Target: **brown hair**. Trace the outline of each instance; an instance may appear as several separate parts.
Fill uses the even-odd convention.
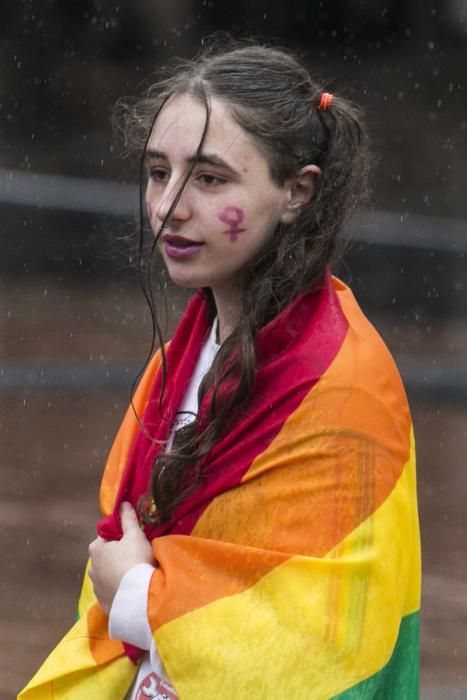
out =
[[[210,370],[202,382],[198,397],[200,403],[208,388],[213,385],[209,423],[201,430],[196,420],[178,432],[172,450],[157,457],[153,466],[150,497],[142,498],[139,511],[146,522],[160,522],[169,519],[174,510],[203,479],[199,463],[226,429],[232,416],[248,401],[255,377],[255,338],[259,329],[275,317],[302,292],[319,286],[335,250],[337,235],[352,213],[367,197],[369,160],[368,140],[360,109],[336,94],[327,111],[319,109],[323,85],[313,80],[304,65],[288,51],[255,44],[232,42],[228,48],[214,41],[192,61],[179,62],[160,80],[148,89],[145,98],[132,104],[120,103],[117,111],[127,147],[137,147],[143,155],[157,116],[167,100],[174,94],[190,94],[206,106],[206,124],[198,149],[199,155],[208,129],[211,97],[221,99],[227,104],[233,117],[268,159],[272,181],[280,185],[306,164],[317,164],[321,171],[312,201],[302,207],[299,217],[291,224],[279,224],[271,237],[249,265],[243,289],[241,318],[233,333],[223,343]],[[140,243],[140,258],[143,287],[152,312],[155,332],[161,345],[164,374],[166,369],[161,333],[155,310],[151,265]],[[221,405],[216,403],[216,394],[225,377],[226,359],[230,359],[228,372],[236,377],[236,387]],[[167,216],[168,220],[192,172],[193,162]],[[212,293],[206,288],[206,297],[214,318],[215,308]],[[144,174],[141,167],[141,211],[142,207]],[[152,497],[157,510],[149,508]],[[141,212],[141,236],[142,241],[143,217]],[[151,254],[156,249],[153,240]]]

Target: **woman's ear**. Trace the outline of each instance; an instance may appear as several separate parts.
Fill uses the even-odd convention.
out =
[[[293,223],[298,216],[303,205],[307,204],[313,196],[315,189],[316,180],[321,174],[321,168],[311,163],[310,165],[304,166],[288,184],[289,188],[288,197],[283,210],[281,218],[281,222],[287,224]]]

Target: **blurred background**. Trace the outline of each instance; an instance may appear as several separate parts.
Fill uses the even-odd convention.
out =
[[[123,157],[110,126],[111,107],[120,96],[137,94],[160,63],[173,56],[193,56],[205,35],[216,29],[267,38],[298,51],[315,74],[364,106],[378,160],[373,182],[373,208],[345,233],[353,242],[337,272],[351,285],[365,311],[382,334],[398,362],[410,398],[418,445],[418,484],[423,546],[422,698],[467,698],[467,573],[465,505],[467,492],[466,252],[467,248],[467,0],[285,0],[228,3],[220,0],[119,0],[76,0],[71,4],[46,0],[2,0],[0,30],[0,433],[2,445],[0,507],[1,576],[0,700],[13,697],[73,621],[83,565],[98,514],[97,489],[106,455],[129,399],[130,387],[149,349],[150,320],[132,262],[131,238],[137,205],[136,167]],[[168,288],[172,326],[184,305],[184,291]]]

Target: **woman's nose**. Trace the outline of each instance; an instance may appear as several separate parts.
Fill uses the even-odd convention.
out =
[[[163,194],[161,199],[156,208],[156,215],[160,222],[178,220],[183,220],[187,219],[189,214],[186,193],[181,190],[181,185],[176,185],[172,187],[167,187]]]

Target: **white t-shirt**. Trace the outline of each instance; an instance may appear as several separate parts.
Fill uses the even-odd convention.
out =
[[[111,638],[127,642],[147,651],[144,656],[134,682],[127,695],[127,700],[146,700],[150,698],[157,700],[176,700],[177,696],[171,685],[157,650],[148,621],[147,612],[148,591],[154,567],[144,562],[131,568],[122,578],[111,608],[109,619],[109,634]],[[170,433],[167,444],[167,452],[171,449],[176,431],[194,420],[198,409],[198,390],[202,380],[209,369],[220,347],[216,342],[217,322],[216,318],[210,333],[201,350],[199,358],[177,414],[176,422]]]

